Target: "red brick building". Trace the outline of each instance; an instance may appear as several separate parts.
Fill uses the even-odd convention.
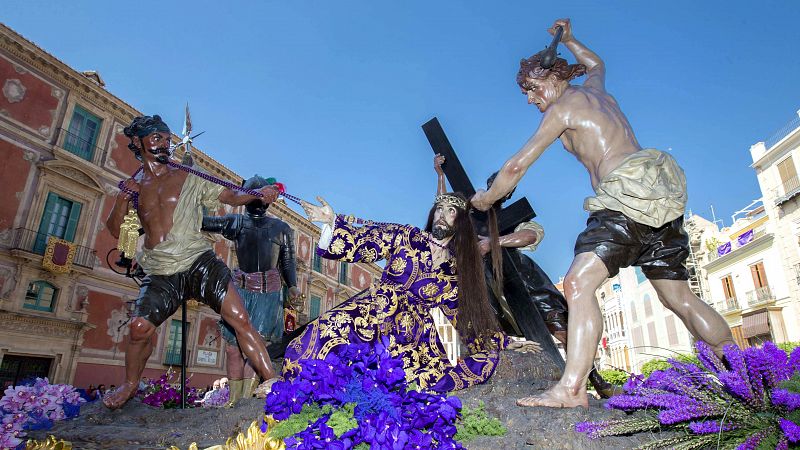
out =
[[[118,181],[131,175],[140,166],[129,150],[122,128],[141,112],[106,90],[98,73],[76,71],[0,23],[0,243],[0,384],[12,384],[30,376],[48,376],[52,382],[71,383],[78,387],[102,383],[109,385],[123,381],[128,315],[139,289],[131,279],[113,272],[116,242],[103,225],[112,207]],[[300,323],[316,316],[369,285],[381,268],[374,265],[344,265],[331,261],[321,261],[313,255],[320,230],[279,201],[269,211],[295,228],[298,265],[298,283],[307,300]],[[219,316],[205,306],[193,302],[188,309],[188,371],[193,375],[193,385],[204,386],[224,374],[225,359],[216,324]],[[180,311],[157,330],[155,349],[147,364],[144,376],[156,377],[180,361]],[[49,235],[75,244],[74,262],[69,273],[52,273],[42,266]],[[195,154],[195,163],[210,174],[239,183],[242,178],[199,150]],[[237,262],[230,243],[220,237],[214,247],[219,256],[233,268]],[[112,266],[106,261],[111,252]]]

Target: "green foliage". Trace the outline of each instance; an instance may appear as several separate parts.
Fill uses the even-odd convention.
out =
[[[502,436],[506,434],[507,430],[497,418],[489,418],[485,411],[485,405],[481,400],[476,408],[463,407],[461,413],[461,417],[456,425],[457,431],[455,439],[462,442],[467,442],[479,436]]]
[[[777,347],[783,350],[788,354],[790,354],[795,348],[800,347],[800,342],[796,341],[792,341],[794,342],[789,342],[779,343],[775,344]]]
[[[370,445],[364,442],[361,443],[354,447],[354,450],[370,450]]]
[[[330,405],[322,407],[315,403],[305,404],[300,412],[292,415],[285,420],[278,422],[272,430],[271,436],[281,439],[285,438],[300,432],[306,429],[310,423],[315,421],[324,415],[330,413],[331,409]]]
[[[629,376],[627,372],[621,370],[611,369],[599,371],[599,374],[608,382],[614,385],[621,386],[628,380]]]
[[[330,416],[326,422],[328,426],[332,428],[336,436],[339,437],[348,431],[356,428],[358,424],[354,417],[355,403],[347,403],[342,408],[338,408],[334,411],[330,405],[326,405],[322,407],[315,403],[310,404],[305,404],[300,412],[292,415],[288,418],[277,423],[271,432],[271,436],[281,439],[288,437],[305,430],[309,424],[314,422],[323,416],[330,414]]]
[[[641,369],[644,376],[648,377],[654,372],[658,370],[668,370],[671,366],[666,360],[660,359],[653,359],[643,364]]]
[[[327,421],[327,425],[332,428],[337,438],[342,436],[346,432],[358,427],[358,423],[354,416],[354,409],[356,405],[355,403],[347,403],[341,408],[333,412]]]

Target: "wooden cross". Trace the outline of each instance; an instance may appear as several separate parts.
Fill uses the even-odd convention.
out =
[[[538,310],[532,303],[527,290],[519,275],[519,251],[502,248],[503,260],[503,276],[504,280],[503,293],[514,320],[527,340],[538,342],[563,370],[564,361],[554,343]],[[434,152],[446,157],[442,169],[454,191],[460,192],[470,198],[474,195],[475,190],[438,120],[436,117],[421,126]],[[527,199],[523,197],[497,212],[498,228],[501,235],[513,232],[517,225],[535,218],[535,213]],[[472,214],[478,228],[485,228],[488,217],[486,213],[479,212]],[[493,294],[489,289],[489,296]]]

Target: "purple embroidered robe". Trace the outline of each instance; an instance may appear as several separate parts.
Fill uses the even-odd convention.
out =
[[[381,277],[366,290],[331,309],[309,324],[303,334],[291,342],[287,348],[284,363],[284,374],[288,376],[299,367],[298,361],[305,359],[325,359],[335,346],[348,344],[355,335],[364,342],[375,342],[383,335],[388,335],[392,343],[390,348],[394,356],[402,355],[407,381],[427,390],[446,392],[485,382],[492,374],[497,364],[502,337],[494,338],[495,348],[487,351],[480,341],[466,342],[471,351],[469,355],[458,359],[454,367],[448,359],[429,310],[437,306],[455,326],[457,316],[458,292],[454,257],[439,266],[434,266],[428,234],[418,228],[394,224],[370,224],[360,227],[354,227],[339,216],[337,220],[328,250],[318,249],[318,254],[325,258],[351,262],[373,262],[384,258],[387,262]]]

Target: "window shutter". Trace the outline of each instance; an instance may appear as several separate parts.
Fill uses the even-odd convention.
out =
[[[72,205],[67,223],[66,228],[63,239],[69,241],[74,242],[74,238],[82,207],[81,203],[73,202]]]

